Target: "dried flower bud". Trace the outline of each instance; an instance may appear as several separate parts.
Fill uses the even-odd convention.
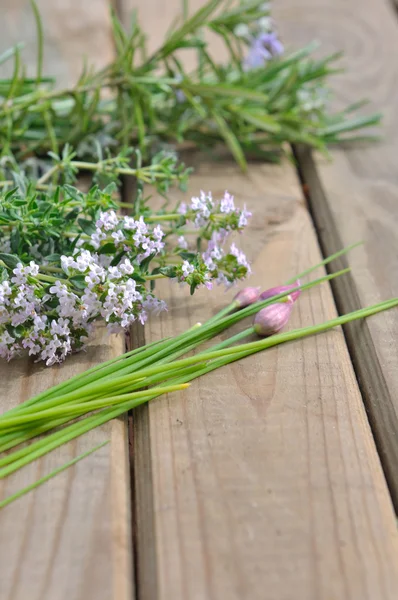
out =
[[[300,281],[298,279],[295,283],[288,285],[271,288],[261,293],[258,300],[266,300],[280,294],[288,291],[295,288],[300,285]],[[286,298],[286,302],[292,303],[296,301],[301,294],[301,290],[296,290],[290,294]],[[284,299],[279,300],[282,302]]]
[[[255,317],[253,326],[256,333],[262,336],[269,336],[279,332],[287,323],[290,317],[293,305],[290,301],[289,303],[277,303],[269,305],[258,312]]]
[[[260,294],[260,288],[256,287],[246,287],[238,292],[233,299],[238,309],[239,308],[243,308],[253,303],[258,301]]]

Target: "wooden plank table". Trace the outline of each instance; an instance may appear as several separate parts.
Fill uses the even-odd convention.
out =
[[[381,463],[343,332],[338,330],[258,354],[195,381],[187,392],[165,396],[133,413],[130,425],[130,465],[125,420],[114,421],[35,463],[0,485],[0,498],[101,441],[110,438],[111,444],[0,512],[0,600],[100,600],[136,598],[140,600],[396,600],[398,586],[396,521],[383,469],[392,452],[383,453]],[[255,214],[248,232],[239,242],[254,262],[251,284],[269,288],[322,259],[317,237],[329,252],[335,248],[316,220],[315,229],[294,168],[287,162],[277,165],[252,164],[244,176],[230,160],[219,159],[211,164],[192,155],[195,172],[190,181],[189,196],[208,188],[217,197],[226,189]],[[365,236],[368,245],[349,256],[355,272],[351,281],[362,305],[393,295],[395,283],[388,282],[387,265],[393,266],[394,234],[378,239],[376,225],[363,226],[367,214],[384,224],[383,232],[392,231],[393,163],[375,159],[377,150],[337,151],[333,165],[310,164],[326,193],[318,211],[312,195],[312,210],[318,216],[329,205],[335,230],[347,244]],[[0,366],[2,386],[0,405],[2,410],[100,360],[123,352],[122,338],[107,339],[100,328],[97,339],[86,354],[69,359],[62,368],[34,368],[27,360]],[[175,285],[164,283],[158,287],[170,310],[145,328],[145,342],[176,334],[217,312],[231,297],[231,292],[201,290],[191,299]],[[275,8],[284,37],[296,45],[300,41],[292,24],[299,22],[303,37],[320,37],[317,29],[323,18],[337,27],[324,28],[331,47],[348,44],[349,28],[338,29],[345,17],[358,13],[359,2],[337,2],[329,20],[327,0],[318,11],[313,1],[280,0]],[[366,327],[372,357],[379,357],[387,396],[396,403],[393,384],[397,356],[390,342],[398,322],[396,313],[370,319]],[[137,5],[154,47],[181,5],[177,2],[124,0],[115,4],[126,22]],[[288,327],[306,326],[336,316],[336,306],[330,286],[324,285],[302,295]],[[75,28],[93,17],[105,40],[96,61],[103,65],[112,55],[105,1],[96,0],[93,12],[73,4]],[[394,48],[397,22],[384,23],[389,11],[383,2],[379,18],[386,27],[385,48]],[[91,53],[91,40],[79,35],[75,55]],[[398,432],[393,419],[386,430],[386,448],[395,446],[390,434]],[[58,3],[52,3],[47,28],[60,15]],[[385,202],[370,204],[378,184]],[[350,238],[343,214],[358,225]],[[379,406],[371,425],[380,423],[386,409]],[[356,373],[365,353],[354,354]],[[362,180],[365,170],[373,182],[369,189]],[[364,95],[370,95],[369,80],[363,79]],[[366,199],[365,209],[359,210],[360,191]],[[337,288],[339,302],[347,309],[341,289]],[[365,399],[377,400],[364,385]],[[370,12],[377,3],[365,0]],[[142,343],[142,336],[137,330],[135,343]],[[380,257],[391,252],[383,267]],[[64,70],[68,43],[65,35]],[[190,2],[191,10],[204,2]],[[332,198],[341,208],[330,207]],[[129,466],[132,474],[130,500]],[[8,0],[15,8],[23,4]]]

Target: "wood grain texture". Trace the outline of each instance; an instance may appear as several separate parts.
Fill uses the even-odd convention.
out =
[[[343,50],[345,73],[333,79],[333,87],[336,96],[334,104],[338,108],[364,97],[372,100],[368,111],[379,111],[383,112],[382,141],[378,143],[334,150],[330,163],[316,156],[316,172],[310,158],[301,152],[300,163],[308,183],[313,212],[325,251],[330,253],[341,244],[345,245],[362,239],[365,245],[350,255],[349,262],[353,269],[352,286],[335,285],[341,309],[347,311],[359,304],[363,306],[398,295],[398,235],[398,178],[396,157],[398,150],[398,117],[396,107],[398,92],[398,19],[392,4],[387,0],[337,0],[333,2],[326,0],[282,0],[275,4],[275,15],[287,45],[297,47],[315,38],[322,39],[322,53]],[[352,353],[396,507],[398,507],[398,347],[398,316],[396,311],[384,313],[369,321],[366,326],[347,327]]]
[[[108,445],[0,512],[0,600],[110,600],[131,600],[133,592],[131,547],[130,484],[126,420],[120,418],[68,444],[0,483],[0,498],[6,497],[83,452],[106,440],[111,440]],[[42,10],[44,31],[47,41],[47,70],[56,75],[62,84],[72,83],[81,67],[83,54],[90,55],[99,66],[108,61],[113,52],[110,35],[109,4],[104,0],[87,3],[41,1],[37,2]],[[6,364],[2,361],[0,365],[0,412],[99,362],[120,354],[124,351],[124,337],[109,337],[104,328],[98,328],[96,339],[86,352],[70,358],[60,367],[45,368],[23,359]],[[2,7],[1,44],[5,48],[18,39],[24,38],[28,40],[26,57],[33,71],[34,57],[31,44],[33,29],[29,2],[13,1]]]
[[[136,416],[134,438],[136,449],[145,448],[150,460],[137,457],[140,468],[135,470],[138,540],[138,590],[140,599],[193,599],[310,600],[395,598],[398,583],[396,565],[397,538],[392,506],[341,330],[268,351],[208,375],[193,383],[188,391],[155,401]],[[227,187],[239,203],[245,202],[255,215],[249,232],[238,241],[254,261],[251,284],[271,287],[321,259],[314,232],[291,166],[251,166],[247,178],[232,163],[201,164],[191,180],[190,192],[211,189],[217,198]],[[177,286],[164,284],[160,291],[169,304],[169,312],[147,328],[147,341],[175,334],[212,315],[231,298],[231,293],[201,291],[190,300]],[[334,317],[336,313],[330,290],[326,285],[302,296],[294,311],[290,327],[303,326]],[[147,506],[153,501],[153,519]],[[156,553],[149,551],[154,540]]]
[[[87,59],[88,64],[100,68],[111,62],[113,55],[113,45],[110,26],[109,12],[111,3],[106,0],[92,0],[78,3],[74,0],[36,0],[42,19],[44,38],[44,51],[43,74],[57,77],[58,86],[70,86],[76,83],[83,69],[84,60]],[[32,76],[36,75],[36,58],[37,48],[36,27],[33,13],[29,0],[2,0],[1,7],[0,40],[0,53],[17,43],[24,42],[22,57],[27,67],[27,74]],[[12,72],[12,64],[7,61],[7,66],[0,66],[0,76],[9,76]]]
[[[75,600],[120,598],[124,600],[131,597],[129,477],[126,426],[124,420],[115,420],[62,447],[0,482],[0,498],[6,497],[83,452],[106,440],[111,440],[108,445],[29,494],[0,511],[0,597],[5,600],[21,600],[28,597],[32,600]],[[105,328],[100,328],[95,341],[86,352],[72,357],[61,367],[46,368],[21,359],[10,364],[0,363],[0,375],[2,386],[0,401],[2,411],[63,380],[91,366],[121,353],[124,347],[123,337],[116,338],[110,343]]]

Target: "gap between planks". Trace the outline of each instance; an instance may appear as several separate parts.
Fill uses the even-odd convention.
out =
[[[148,598],[157,600],[156,555],[156,550],[153,507],[154,503],[152,486],[137,485],[137,480],[141,480],[145,475],[149,482],[152,478],[151,467],[152,463],[149,431],[148,405],[145,404],[128,413],[128,428],[131,498],[130,508],[131,518],[132,561],[132,577],[137,600],[141,597],[140,590],[144,587],[150,591]],[[145,328],[136,322],[130,329],[126,337],[126,351],[131,350],[145,345],[146,341]],[[132,203],[136,190],[134,178],[125,176],[123,180],[121,193],[123,202]],[[145,570],[147,579],[144,585],[141,579],[144,569],[140,566],[144,564],[152,567]],[[145,530],[145,539],[141,534]]]

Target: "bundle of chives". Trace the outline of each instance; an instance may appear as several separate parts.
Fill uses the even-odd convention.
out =
[[[315,280],[306,284],[296,286],[287,291],[262,301],[254,303],[231,315],[227,315],[217,319],[212,319],[205,324],[196,326],[172,339],[163,340],[155,344],[151,344],[141,349],[124,354],[121,358],[103,363],[102,368],[95,367],[83,373],[40,394],[3,414],[0,418],[0,432],[4,427],[4,423],[12,423],[23,422],[24,416],[31,415],[31,420],[39,420],[42,412],[59,407],[66,403],[70,406],[77,401],[82,402],[87,402],[87,413],[90,400],[98,400],[108,395],[109,390],[124,392],[136,390],[158,382],[164,373],[168,372],[173,366],[173,360],[195,348],[227,328],[246,317],[253,315],[261,309],[283,299],[296,290],[304,291],[346,273],[347,269]],[[150,366],[157,364],[160,377],[155,380],[148,381],[145,374]],[[2,448],[2,439],[0,435],[0,452]]]
[[[264,300],[256,302],[236,312],[237,302],[233,302],[202,325],[198,324],[187,331],[173,338],[168,338],[152,343],[94,367],[83,373],[44,392],[3,414],[0,418],[0,452],[4,452],[51,430],[57,429],[45,437],[0,458],[0,480],[61,445],[106,422],[128,411],[165,393],[185,389],[191,380],[236,360],[270,347],[321,332],[356,319],[365,317],[398,305],[398,298],[336,318],[325,323],[280,334],[254,342],[233,346],[238,341],[254,333],[255,329],[251,327],[200,353],[183,359],[179,357],[196,348],[240,320],[279,302],[285,301],[292,293],[302,291],[346,273],[348,268],[331,275],[325,276],[303,285],[290,285],[289,289]],[[335,254],[297,276],[302,277],[348,251],[351,247]],[[80,420],[75,419],[94,412]],[[60,429],[70,421],[74,423]]]
[[[197,331],[195,326],[189,330],[171,339],[167,338],[146,345],[109,360],[93,367],[84,372],[73,377],[37,395],[33,398],[14,408],[9,410],[7,414],[17,412],[22,408],[35,404],[49,397],[53,397],[59,393],[66,393],[83,387],[100,378],[113,377],[117,373],[121,376],[121,370],[130,366],[135,363],[135,367],[139,367],[149,363],[153,360],[158,360],[162,351],[163,357],[167,357],[171,348],[181,348],[181,353],[186,352],[187,343],[193,337],[198,344],[201,337],[205,341],[205,335],[207,330],[208,339],[210,339],[226,328],[243,318],[250,316],[271,302],[269,300],[262,303],[256,303],[241,310],[233,316],[233,321],[228,316],[238,307],[235,300],[216,315],[212,317]],[[289,280],[287,284],[291,283],[308,275],[320,267],[326,265],[345,254],[360,244],[356,243],[333,254]],[[294,288],[289,293],[297,289],[305,290],[349,271],[344,270],[329,276],[323,277],[308,284]],[[283,293],[273,297],[272,302],[275,302],[286,297],[288,293]]]
[[[341,316],[321,324],[275,335],[265,339],[236,346],[226,349],[210,350],[187,358],[174,361],[167,366],[167,372],[171,374],[171,381],[167,382],[167,376],[163,365],[149,367],[140,371],[140,377],[148,378],[152,375],[162,373],[166,382],[159,386],[145,391],[139,394],[127,394],[123,396],[110,396],[103,399],[103,403],[107,408],[68,427],[34,443],[30,446],[15,452],[0,459],[0,478],[7,476],[59,446],[112,419],[137,406],[168,392],[186,388],[189,381],[229,363],[274,346],[322,332],[358,319],[367,317],[382,311],[398,306],[398,297],[385,302]],[[92,410],[98,407],[99,402],[93,401]],[[177,368],[178,376],[174,375]],[[67,406],[64,412],[68,413]]]

